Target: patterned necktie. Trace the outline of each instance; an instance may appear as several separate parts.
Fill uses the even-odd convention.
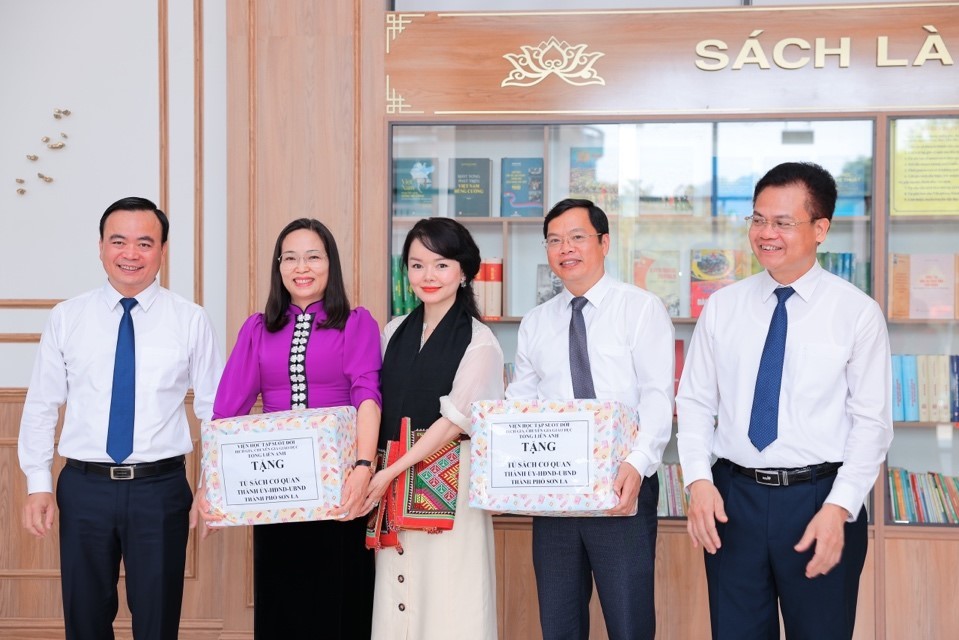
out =
[[[133,452],[133,437],[135,406],[135,349],[134,328],[131,311],[137,303],[136,298],[123,298],[120,302],[124,310],[119,326],[116,351],[106,451],[116,463],[121,463]]]
[[[788,320],[785,302],[794,293],[794,289],[789,287],[775,289],[778,302],[772,317],[762,354],[756,382],[748,432],[749,439],[760,452],[778,438],[778,422],[779,402]]]
[[[575,297],[572,301],[572,311],[569,329],[569,355],[572,384],[575,398],[580,399],[588,399],[595,398],[594,389],[587,347],[587,338],[584,317],[582,311],[588,301],[585,297]]]

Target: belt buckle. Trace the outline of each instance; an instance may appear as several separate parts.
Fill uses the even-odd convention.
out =
[[[128,466],[116,466],[110,467],[110,480],[131,480],[135,478],[134,470],[134,466],[130,465]]]
[[[770,470],[756,469],[754,475],[756,482],[759,484],[767,486],[781,486],[788,485],[788,480],[783,482],[782,474],[777,470]]]

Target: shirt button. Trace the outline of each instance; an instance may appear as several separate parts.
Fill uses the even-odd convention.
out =
[[[402,603],[401,602],[398,606],[398,609],[402,612],[403,610],[404,612],[406,608],[404,604]]]
[[[405,577],[403,575],[399,575],[397,579],[398,579],[398,582],[402,583],[405,581]]]

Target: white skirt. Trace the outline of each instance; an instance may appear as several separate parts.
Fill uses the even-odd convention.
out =
[[[399,539],[403,552],[394,547],[377,550],[372,636],[373,640],[447,640],[454,638],[465,640],[493,640],[497,638],[495,563],[494,541],[491,517],[488,512],[468,507],[470,455],[470,443],[465,439],[461,445],[459,490],[453,530],[438,534],[430,534],[418,531],[399,531]]]

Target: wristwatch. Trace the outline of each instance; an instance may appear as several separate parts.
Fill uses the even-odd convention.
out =
[[[354,469],[358,467],[365,467],[369,468],[372,473],[373,468],[372,465],[372,461],[365,459],[358,459],[354,465]]]

